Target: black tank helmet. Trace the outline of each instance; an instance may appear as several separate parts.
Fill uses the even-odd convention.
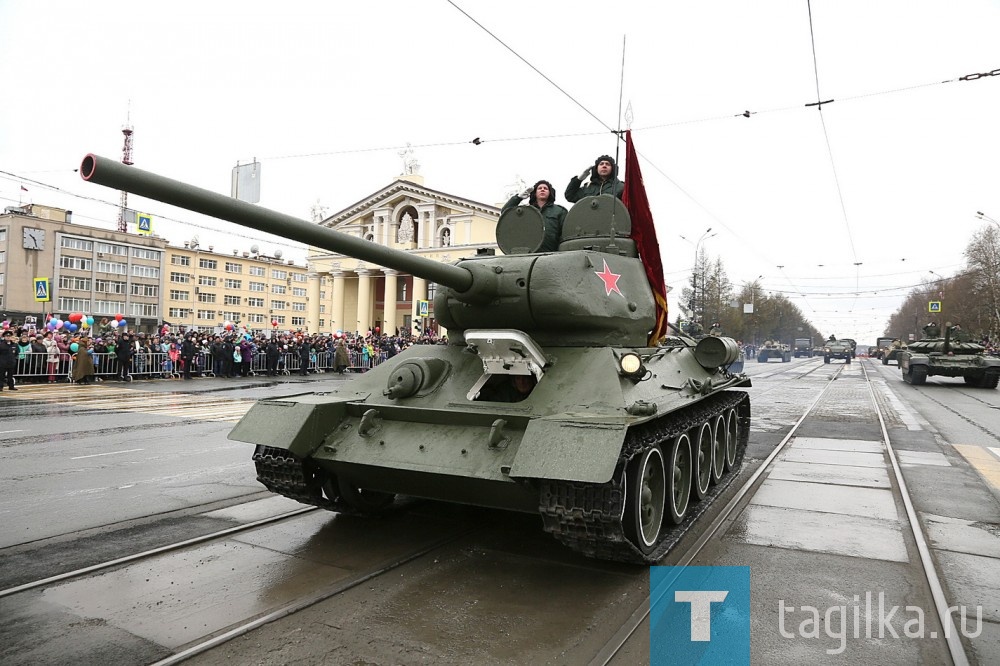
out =
[[[595,160],[594,166],[591,171],[591,179],[592,181],[601,179],[600,178],[597,171],[597,166],[603,161],[607,161],[612,165],[612,170],[609,179],[613,179],[617,177],[618,172],[618,168],[614,158],[609,155],[602,155]]]

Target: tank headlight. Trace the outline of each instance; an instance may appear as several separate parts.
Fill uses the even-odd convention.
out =
[[[645,369],[643,366],[642,361],[638,354],[634,353],[625,353],[619,359],[620,371],[622,375],[637,379],[641,377],[645,374]]]

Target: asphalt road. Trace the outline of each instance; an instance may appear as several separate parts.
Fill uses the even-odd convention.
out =
[[[204,634],[361,570],[379,559],[457,532],[459,536],[437,551],[284,620],[276,621],[193,659],[193,663],[587,663],[644,600],[649,588],[646,568],[591,561],[568,552],[542,532],[537,517],[430,503],[418,503],[375,523],[320,512],[252,537],[193,548],[154,565],[50,586],[42,592],[0,600],[0,614],[11,619],[0,633],[0,663],[64,663],[69,653],[80,663],[152,663]],[[225,439],[230,428],[256,398],[325,389],[352,378],[323,375],[307,378],[170,381],[29,387],[0,397],[0,525],[0,588],[289,509],[293,503],[262,493],[249,460],[251,446]],[[746,363],[752,382],[753,420],[746,462],[733,491],[781,441],[819,391],[835,382],[774,473],[694,563],[750,566],[752,582],[752,659],[758,663],[836,662],[943,663],[949,659],[942,641],[931,638],[871,638],[837,634],[821,621],[812,637],[803,608],[853,608],[866,592],[882,593],[887,602],[934,612],[894,480],[844,480],[874,454],[866,448],[882,438],[858,360],[833,381],[839,365],[799,358],[790,363]],[[950,604],[982,608],[981,632],[963,641],[972,662],[1000,664],[1000,391],[966,389],[960,381],[933,378],[922,388],[903,384],[895,367],[868,363],[877,402],[887,410],[886,424]],[[626,644],[613,663],[648,663],[648,624]],[[829,482],[807,479],[818,459]]]

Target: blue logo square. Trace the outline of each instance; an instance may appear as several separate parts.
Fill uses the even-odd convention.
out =
[[[750,568],[723,566],[685,567],[654,566],[650,568],[650,666],[662,666],[682,664],[750,664]]]

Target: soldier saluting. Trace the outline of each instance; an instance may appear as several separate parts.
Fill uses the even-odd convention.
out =
[[[592,167],[588,166],[580,175],[572,177],[565,191],[565,198],[569,201],[574,203],[585,197],[604,194],[613,195],[621,200],[624,190],[624,183],[617,178],[617,167],[613,158],[608,155],[602,155],[597,159]],[[583,186],[583,181],[589,176],[590,180],[589,185]]]

